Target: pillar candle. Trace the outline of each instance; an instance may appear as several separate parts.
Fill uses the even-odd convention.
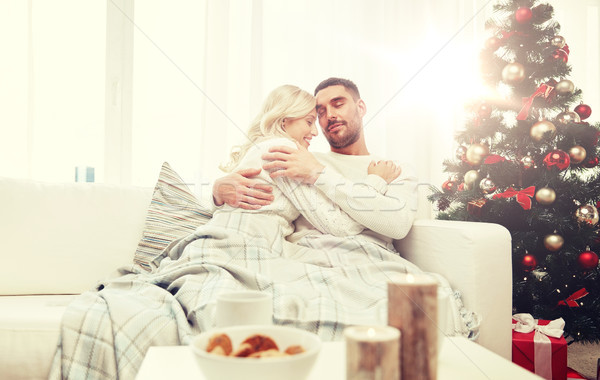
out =
[[[400,334],[397,328],[387,326],[349,326],[344,331],[344,336],[346,343],[346,380],[399,380],[399,364],[398,360],[399,354]]]
[[[388,324],[400,330],[401,350],[399,357],[401,372],[401,379],[420,380],[435,380],[437,376],[438,332],[437,326],[438,322],[437,309],[437,283],[430,277],[426,275],[415,275],[409,274],[388,284]]]

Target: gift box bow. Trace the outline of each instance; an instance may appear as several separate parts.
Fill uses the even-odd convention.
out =
[[[531,314],[522,313],[513,315],[513,319],[517,322],[513,326],[514,331],[520,333],[530,333],[535,331],[534,338],[534,359],[535,373],[546,379],[552,379],[552,349],[550,337],[559,339],[562,336],[564,331],[565,321],[561,318],[550,321],[547,325],[539,325],[537,321]]]
[[[518,323],[513,324],[513,328],[516,332],[525,333],[529,333],[536,330],[536,335],[538,333],[555,338],[560,338],[564,332],[565,321],[561,318],[551,321],[546,325],[538,325],[537,321],[531,314],[523,313],[513,315],[513,319]]]

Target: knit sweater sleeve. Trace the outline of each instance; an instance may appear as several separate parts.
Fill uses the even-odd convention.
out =
[[[291,179],[284,177],[279,177],[274,179],[274,183],[278,188],[289,200],[294,206],[312,225],[322,233],[329,234],[336,236],[345,236],[356,235],[362,232],[364,228],[362,224],[356,221],[324,194],[315,186],[300,183]],[[295,144],[287,139],[272,139],[266,142],[265,151],[271,146],[284,145],[295,148]]]
[[[394,239],[401,239],[407,234],[411,227],[416,214],[417,194],[417,180],[415,176],[404,174],[391,183],[383,185],[380,181],[373,178],[369,174],[363,182],[352,182],[331,168],[325,168],[314,185],[330,198],[337,205],[354,219],[365,227],[375,232]]]

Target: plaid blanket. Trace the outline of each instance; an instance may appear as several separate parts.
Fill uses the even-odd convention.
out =
[[[305,237],[299,245],[289,243],[279,234],[280,228],[274,220],[264,215],[237,213],[224,218],[216,218],[190,235],[171,244],[154,262],[157,268],[151,273],[122,268],[117,276],[99,285],[97,290],[84,293],[67,308],[62,321],[60,340],[50,373],[50,379],[134,379],[148,348],[157,345],[186,345],[193,336],[214,326],[215,296],[222,292],[245,289],[259,290],[273,294],[273,323],[298,327],[317,333],[324,341],[341,339],[344,326],[356,324],[387,324],[387,284],[400,274],[422,272],[394,252],[356,236],[340,238],[327,235]],[[459,294],[453,292],[443,278],[434,276],[440,284],[439,291],[453,294],[450,306],[456,334],[467,335],[476,333],[478,319],[462,307]]]

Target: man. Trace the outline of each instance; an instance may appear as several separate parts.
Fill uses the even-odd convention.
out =
[[[314,186],[324,193],[354,219],[365,227],[361,236],[393,251],[392,240],[402,238],[409,232],[416,210],[416,178],[401,174],[402,170],[392,162],[378,160],[369,154],[366,144],[362,120],[366,112],[366,107],[355,84],[347,79],[330,78],[319,84],[315,90],[317,112],[321,128],[331,147],[330,153],[312,154],[302,147],[295,149],[283,146],[271,148],[269,153],[263,155],[263,159],[269,161],[261,168],[269,171],[272,178],[285,176]],[[214,204],[218,206],[226,203],[232,206],[248,209],[256,209],[272,201],[271,188],[252,181],[252,176],[261,172],[260,168],[229,174],[217,180],[213,187]],[[320,235],[301,215],[295,222],[296,230],[287,240],[301,244],[302,237]]]

